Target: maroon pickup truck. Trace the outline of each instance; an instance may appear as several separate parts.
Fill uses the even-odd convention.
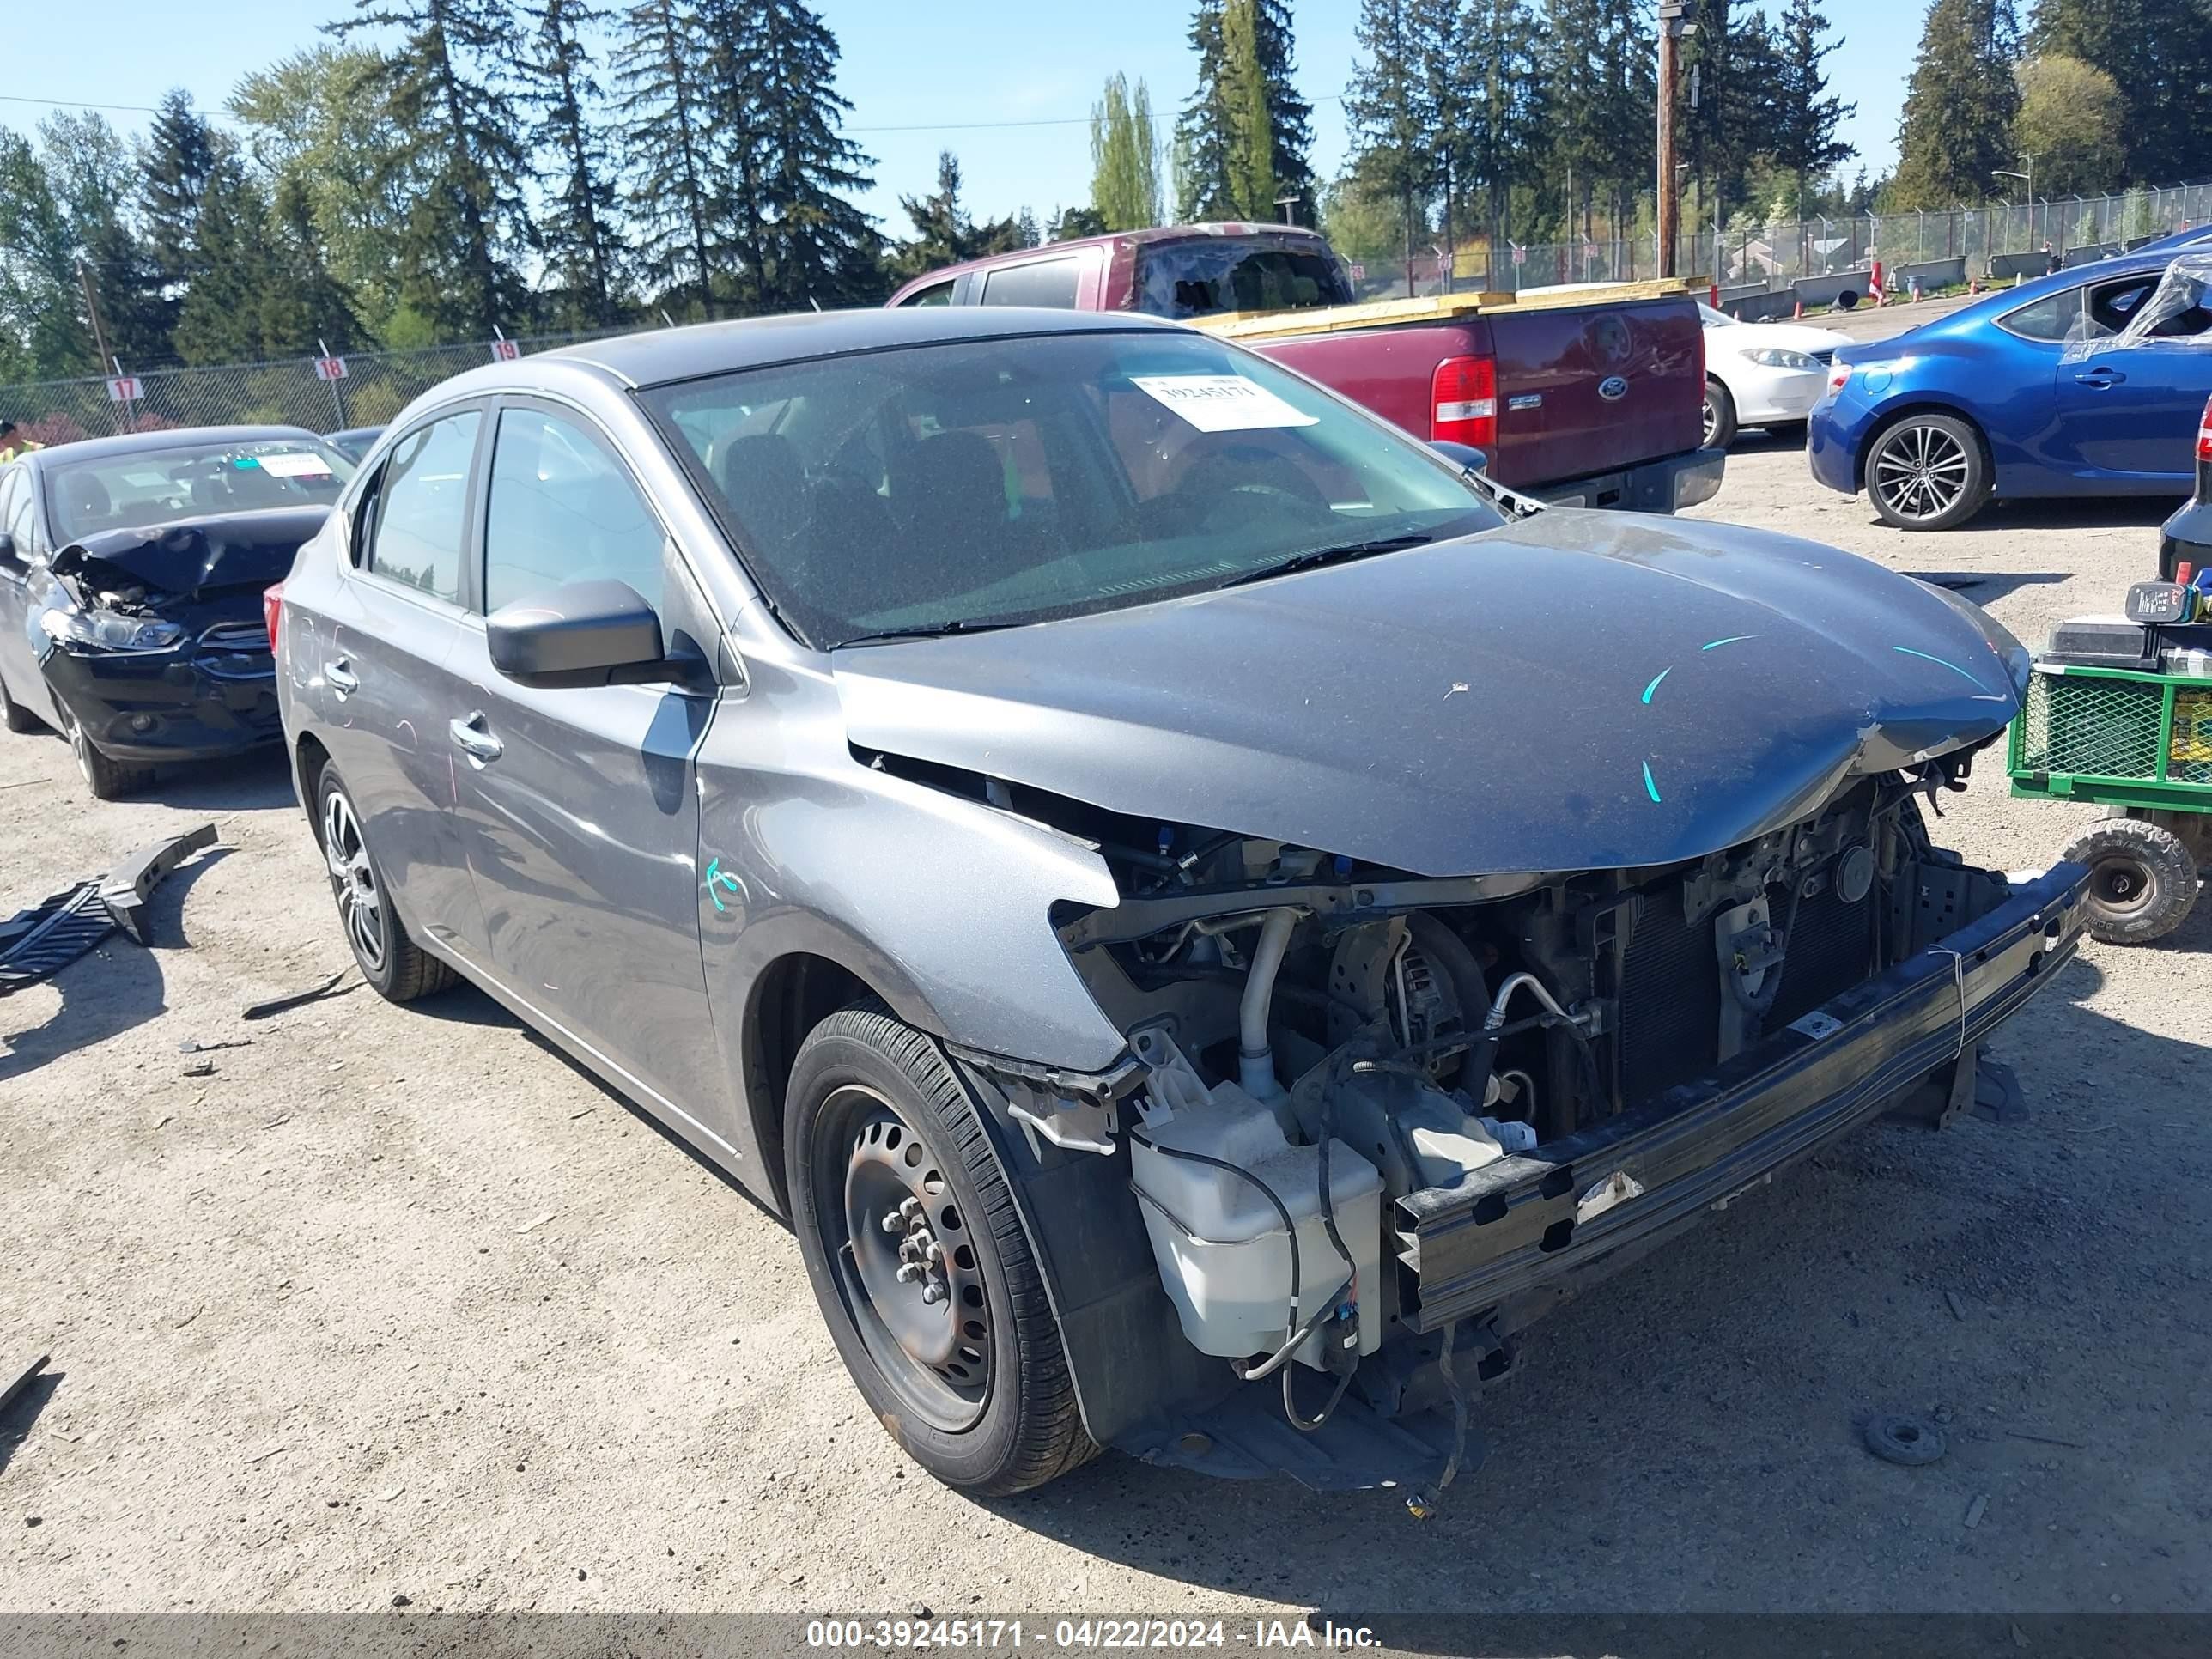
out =
[[[1508,303],[1485,304],[1467,295],[1359,305],[1345,265],[1317,233],[1280,225],[1210,224],[1120,233],[999,255],[923,275],[898,289],[890,305],[989,305],[1139,312],[1197,323],[1270,356],[1358,402],[1422,440],[1463,444],[1485,452],[1494,482],[1551,503],[1667,513],[1708,500],[1720,487],[1724,454],[1702,447],[1703,332],[1693,296],[1612,297],[1604,289],[1534,295]]]

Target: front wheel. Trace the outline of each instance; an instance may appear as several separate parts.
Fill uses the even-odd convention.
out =
[[[793,1224],[818,1304],[844,1363],[874,1414],[906,1451],[946,1484],[985,1495],[1012,1493],[1044,1484],[1084,1462],[1098,1449],[1084,1429],[1055,1322],[1008,1188],[964,1088],[934,1042],[870,1004],[832,1013],[801,1045],[788,1085],[786,1168]]]
[[[98,750],[69,708],[56,700],[62,723],[62,734],[70,747],[81,775],[95,799],[110,801],[126,796],[145,781],[149,769],[118,763]]]
[[[15,703],[8,693],[3,681],[0,681],[0,724],[6,731],[15,733],[27,733],[40,729],[40,722],[31,713]]]
[[[2066,849],[2063,859],[2088,866],[2092,878],[2086,906],[2086,927],[2094,938],[2109,944],[2143,944],[2174,932],[2191,913],[2197,896],[2199,880],[2196,859],[2187,842],[2164,825],[2139,819],[2115,818],[2100,821]]]
[[[1990,466],[1975,428],[1954,416],[1919,413],[1906,417],[1879,435],[1866,461],[1866,487],[1878,514],[1893,526],[1911,531],[1943,531],[1968,521],[1985,507],[1992,492]]]
[[[1732,396],[1725,386],[1716,379],[1707,378],[1702,415],[1702,443],[1704,447],[1725,449],[1735,436],[1738,428],[1737,413]]]

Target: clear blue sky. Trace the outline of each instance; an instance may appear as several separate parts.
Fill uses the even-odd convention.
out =
[[[1086,115],[1103,77],[1117,70],[1149,82],[1156,110],[1174,111],[1190,92],[1194,63],[1185,39],[1190,0],[961,0],[927,6],[912,0],[816,0],[843,48],[839,88],[854,106],[849,123],[876,161],[877,186],[864,205],[902,231],[896,198],[929,188],[939,148],[953,148],[963,163],[970,210],[994,216],[1028,204],[1040,216],[1087,198],[1090,173]],[[344,0],[83,0],[60,14],[46,0],[8,0],[12,16],[0,29],[0,121],[29,131],[47,106],[5,100],[25,97],[144,106],[179,84],[204,107],[217,110],[242,73],[316,40],[319,23],[352,11]],[[1892,163],[1897,118],[1924,11],[1924,0],[1831,0],[1827,10],[1847,40],[1830,64],[1834,88],[1859,107],[1844,132],[1875,175]],[[1316,107],[1316,167],[1326,176],[1339,167],[1346,149],[1340,96],[1352,63],[1356,0],[1295,0],[1299,82]],[[109,118],[135,131],[146,118],[114,110]]]

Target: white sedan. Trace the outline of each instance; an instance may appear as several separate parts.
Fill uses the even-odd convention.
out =
[[[1705,335],[1706,378],[1703,441],[1707,447],[1727,447],[1741,426],[1771,428],[1803,422],[1821,394],[1833,352],[1850,337],[1832,331],[1784,323],[1741,323],[1710,306],[1699,305]]]

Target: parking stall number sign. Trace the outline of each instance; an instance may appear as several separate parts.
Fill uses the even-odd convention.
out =
[[[342,356],[327,356],[316,359],[316,374],[319,379],[327,382],[338,380],[347,377],[348,372],[346,362]]]
[[[111,403],[124,404],[137,401],[143,398],[143,389],[137,378],[131,376],[116,376],[106,380],[107,395]]]
[[[502,338],[495,340],[490,343],[491,360],[495,362],[510,362],[518,360],[520,354],[519,342]]]

